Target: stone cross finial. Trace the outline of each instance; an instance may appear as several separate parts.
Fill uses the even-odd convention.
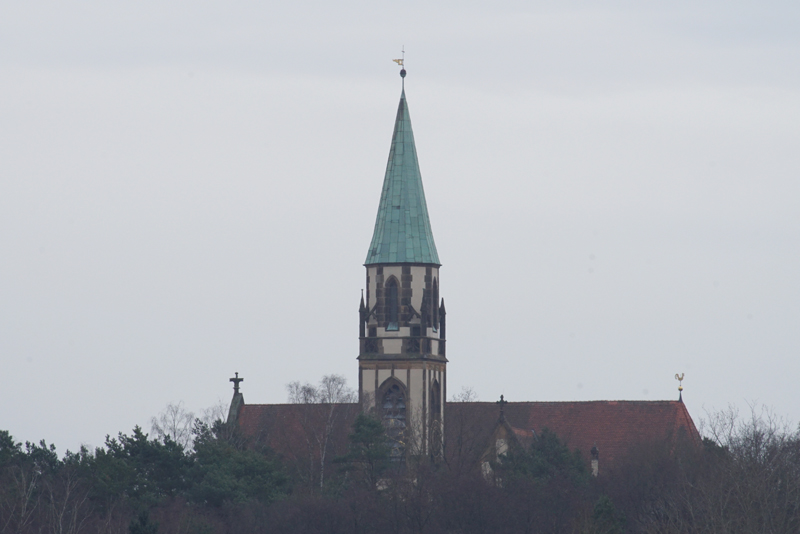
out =
[[[236,372],[234,378],[230,378],[229,380],[234,383],[234,394],[238,394],[239,392],[239,383],[243,381],[244,381],[244,379],[238,377],[238,372]]]
[[[500,406],[500,420],[503,421],[505,420],[504,412],[504,408],[507,403],[508,405],[508,401],[504,400],[504,396],[501,394],[500,400],[495,402]]]

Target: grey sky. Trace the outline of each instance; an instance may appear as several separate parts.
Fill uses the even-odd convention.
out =
[[[800,209],[800,72],[800,6],[795,2],[532,3],[427,3],[85,2],[2,3],[0,17],[0,426],[22,440],[48,439],[64,451],[147,422],[171,400],[198,410],[230,397],[229,376],[241,372],[246,402],[284,402],[286,383],[338,372],[356,386],[357,308],[400,88],[395,59],[406,45],[408,100],[442,273],[441,293],[448,307],[448,393],[473,385],[484,401],[504,395],[512,400],[675,399],[675,372],[686,372],[686,402],[695,419],[714,409],[755,400],[796,421],[800,418]]]

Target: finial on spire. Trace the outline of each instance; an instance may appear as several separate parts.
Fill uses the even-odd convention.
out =
[[[684,373],[679,373],[681,374],[675,374],[675,379],[679,381],[679,389],[678,387],[679,393],[679,401],[682,402],[682,393],[683,389],[682,385],[682,381],[684,378]]]
[[[495,402],[500,406],[500,421],[505,421],[504,410],[505,405],[508,404],[508,401],[504,400],[504,395],[501,394],[500,399],[500,400]]]
[[[234,378],[230,378],[229,381],[234,383],[234,394],[238,394],[239,392],[239,383],[243,381],[244,381],[244,379],[238,377],[238,372],[236,372]]]
[[[406,71],[404,67],[404,44],[401,51],[403,56],[399,59],[394,59],[392,60],[400,66],[401,66],[400,76],[403,78],[403,86],[404,84],[404,79],[406,75]]]

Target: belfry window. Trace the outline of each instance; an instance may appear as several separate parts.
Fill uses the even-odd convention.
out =
[[[390,460],[398,461],[403,458],[405,451],[406,407],[405,393],[398,384],[393,384],[385,391],[382,401],[382,418],[387,437],[390,450]]]
[[[399,314],[399,309],[398,288],[396,278],[391,278],[387,283],[385,288],[386,296],[386,320],[387,322],[386,331],[395,331],[399,330],[398,318]]]
[[[433,282],[432,292],[431,313],[433,330],[434,332],[438,331],[439,323],[439,295],[438,284],[436,279],[434,279]]]

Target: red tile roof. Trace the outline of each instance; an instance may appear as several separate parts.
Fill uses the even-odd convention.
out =
[[[357,404],[245,404],[240,407],[237,420],[240,430],[256,444],[268,446],[286,459],[295,460],[317,454],[318,447],[317,438],[321,437],[328,422],[328,418],[332,416],[330,440],[332,445],[327,452],[334,454],[344,454],[348,436],[357,412]]]
[[[517,437],[524,442],[529,442],[533,434],[549,428],[572,449],[578,449],[586,461],[590,461],[590,450],[595,443],[599,451],[601,469],[606,470],[636,445],[666,440],[676,440],[681,434],[699,444],[700,436],[684,404],[678,401],[590,401],[586,402],[509,402],[505,407],[505,417]],[[249,404],[241,406],[238,416],[238,424],[243,433],[258,443],[268,445],[288,460],[299,460],[315,454],[314,442],[330,414],[330,405],[308,404],[284,404],[262,405]],[[459,453],[474,456],[475,461],[485,449],[498,421],[499,410],[495,402],[451,403],[445,406],[445,442],[449,455],[459,448]],[[335,404],[334,408],[334,425],[329,452],[335,455],[345,453],[358,404]]]
[[[600,464],[607,467],[623,457],[633,446],[666,440],[676,440],[682,435],[699,444],[700,436],[684,404],[678,401],[590,401],[586,402],[509,402],[505,407],[505,417],[517,437],[524,439],[547,428],[553,432],[572,449],[578,449],[585,460],[589,462],[591,447],[596,444],[599,451]],[[449,403],[446,424],[452,423],[454,418],[465,417],[474,421],[494,422],[492,430],[498,419],[499,411],[496,403],[475,402],[471,403]]]

